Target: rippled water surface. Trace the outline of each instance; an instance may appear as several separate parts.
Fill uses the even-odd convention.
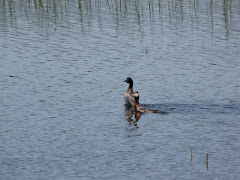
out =
[[[126,179],[240,179],[240,47],[240,4],[238,0],[213,1],[209,0],[171,1],[166,0],[94,1],[51,1],[39,0],[31,1],[0,0],[0,143],[0,179]],[[138,114],[133,110],[125,107],[123,97],[128,85],[122,81],[131,76],[134,81],[134,89],[140,92],[140,102],[151,109],[164,110],[167,114]]]

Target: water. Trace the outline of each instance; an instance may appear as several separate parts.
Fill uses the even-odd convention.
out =
[[[240,121],[240,82],[240,3],[236,0],[214,2],[210,1],[121,1],[116,4],[112,1],[6,1],[0,0],[0,85],[0,143],[0,179],[150,179],[240,179],[240,161]],[[134,81],[134,89],[140,92],[140,102],[153,109],[164,110],[167,114],[149,114],[139,115],[125,108],[123,97],[128,85],[123,82],[129,75]]]

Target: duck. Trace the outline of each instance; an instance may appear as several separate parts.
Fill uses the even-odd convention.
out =
[[[134,99],[135,97],[135,108],[137,112],[144,113],[165,113],[162,111],[150,109],[146,107],[140,105],[139,102],[139,92],[137,91],[133,93]]]
[[[133,95],[133,81],[129,76],[124,82],[128,83],[129,85],[129,86],[126,92],[124,97],[126,105],[135,106],[135,99]]]

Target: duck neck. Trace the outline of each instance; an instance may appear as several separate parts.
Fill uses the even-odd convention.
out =
[[[133,89],[133,82],[129,82],[129,89]]]
[[[132,94],[133,92],[133,82],[129,82],[129,87],[127,91],[127,92]]]
[[[127,91],[128,94],[132,94],[133,92],[133,88],[129,86],[129,87]]]

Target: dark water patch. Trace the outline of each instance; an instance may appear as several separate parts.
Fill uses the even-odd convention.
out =
[[[181,104],[169,103],[166,103],[162,104],[143,104],[143,106],[144,106],[155,109],[156,110],[160,110],[168,113],[187,114],[202,114],[200,113],[209,114],[213,114],[211,115],[218,114],[225,114],[240,115],[240,105],[236,103],[232,103],[228,105],[222,104]]]

